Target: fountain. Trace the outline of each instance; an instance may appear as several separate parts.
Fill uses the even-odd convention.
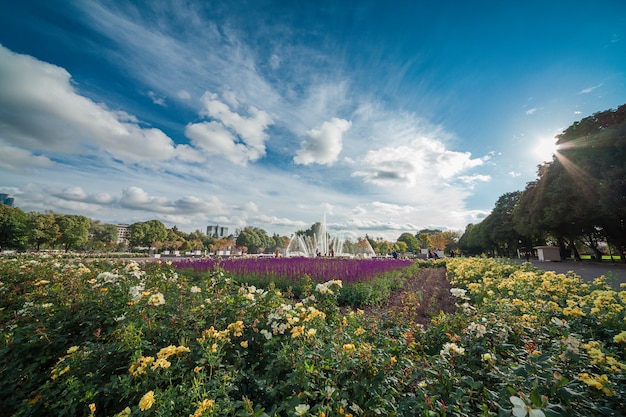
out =
[[[326,226],[326,215],[324,215],[318,231],[314,236],[306,236],[296,235],[292,236],[285,253],[287,257],[293,257],[300,256],[307,257],[326,256],[349,257],[372,257],[376,254],[366,238],[359,238],[356,245],[350,245],[352,250],[345,250],[346,242],[344,238],[336,237],[332,237],[328,234]]]

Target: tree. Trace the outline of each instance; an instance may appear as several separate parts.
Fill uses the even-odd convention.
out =
[[[407,253],[408,251],[408,246],[404,241],[400,241],[398,240],[393,246],[393,250],[394,250],[399,253]]]
[[[243,246],[247,247],[250,253],[263,253],[266,248],[271,247],[272,244],[272,240],[263,229],[250,226],[246,226],[239,234],[236,240],[236,246]]]
[[[459,239],[458,244],[459,249],[463,252],[470,255],[478,255],[482,253],[486,252],[487,248],[483,245],[482,241],[482,237],[480,234],[480,224],[471,224],[471,223],[466,226],[466,228],[464,232]]]
[[[420,250],[420,243],[416,237],[412,234],[407,232],[401,234],[399,238],[398,237],[397,242],[404,242],[407,246],[407,251],[412,253],[419,252]]]
[[[59,231],[60,235],[57,240],[58,243],[62,245],[65,252],[82,247],[88,240],[90,224],[90,219],[81,215],[74,215],[60,214],[55,216],[57,225],[59,226]]]
[[[51,246],[60,236],[60,231],[59,226],[56,222],[55,217],[53,213],[45,213],[45,214],[34,212],[30,212],[28,215],[27,230],[28,228],[28,240],[29,244],[39,251],[42,245],[46,245]]]
[[[615,110],[608,110],[593,115],[573,124],[557,137],[558,151],[551,162],[539,167],[537,180],[527,185],[515,215],[516,226],[535,236],[550,235],[558,242],[564,257],[570,250],[578,259],[577,241],[584,242],[599,256],[598,240],[604,238],[622,253],[626,250],[626,104]]]
[[[164,242],[168,235],[168,231],[160,220],[150,220],[145,222],[132,223],[128,228],[129,234],[129,241],[131,245],[136,247],[140,246],[147,247],[151,247],[154,242]]]
[[[89,233],[89,246],[91,250],[106,250],[110,251],[115,248],[118,236],[118,230],[116,225],[110,224],[103,224],[96,220],[97,221],[92,220]]]
[[[11,249],[24,249],[27,241],[27,223],[28,217],[21,209],[12,207],[0,203],[0,249],[10,248]]]
[[[456,244],[459,238],[458,232],[452,231],[443,231],[429,236],[429,241],[433,248],[438,248],[443,251],[449,250],[453,248]]]

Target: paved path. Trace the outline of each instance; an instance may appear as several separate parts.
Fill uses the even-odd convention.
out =
[[[584,261],[579,262],[569,261],[552,262],[548,261],[540,261],[536,259],[531,259],[531,263],[537,268],[546,271],[554,271],[557,273],[566,273],[569,271],[573,271],[585,281],[591,281],[600,276],[604,275],[610,278],[614,278],[613,286],[619,290],[622,283],[626,283],[626,264],[618,260],[613,263],[609,261],[598,262]],[[526,260],[511,259],[512,262],[523,262]]]

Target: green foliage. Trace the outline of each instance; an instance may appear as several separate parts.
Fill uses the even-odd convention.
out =
[[[57,242],[62,245],[66,253],[72,249],[80,248],[87,243],[90,225],[90,221],[86,216],[73,215],[59,214],[55,216],[55,222],[58,226],[59,230],[59,237],[57,238]]]
[[[273,286],[263,289],[235,281],[219,269],[199,280],[181,273],[166,263],[97,261],[87,264],[59,258],[22,256],[0,260],[0,416],[176,415],[185,416],[348,416],[382,415],[405,416],[507,416],[512,415],[581,416],[622,415],[626,391],[626,297],[601,280],[584,285],[577,276],[538,272],[528,265],[503,264],[489,259],[454,258],[435,263],[447,266],[459,307],[455,315],[438,314],[427,328],[396,317],[371,317],[359,311],[340,311],[337,301],[343,283],[334,280],[304,287],[301,300],[288,299]]]
[[[406,232],[401,234],[401,235],[397,240],[397,242],[404,242],[407,246],[407,251],[410,252],[415,253],[419,253],[420,251],[420,241],[413,235],[410,233]]]
[[[21,249],[25,247],[27,236],[27,231],[26,227],[27,219],[27,215],[22,210],[1,204],[0,205],[0,249]]]
[[[140,222],[132,224],[128,227],[129,239],[130,246],[140,247],[138,246],[151,247],[156,242],[163,242],[168,236],[168,231],[163,224],[163,223],[157,220],[151,220],[144,222]]]
[[[275,246],[275,241],[267,235],[267,233],[262,229],[256,227],[246,226],[239,234],[236,240],[236,244],[241,247],[243,246],[247,247],[249,253],[262,253],[266,250]]]
[[[56,221],[54,214],[50,213],[41,214],[43,213],[31,212],[33,213],[28,213],[28,222],[27,226],[28,230],[28,241],[38,252],[42,245],[50,247],[55,243],[60,236],[60,229]]]

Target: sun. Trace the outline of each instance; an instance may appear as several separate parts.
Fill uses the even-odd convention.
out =
[[[541,162],[548,162],[552,161],[554,155],[557,151],[558,147],[555,138],[539,138],[533,147],[533,154],[537,157],[541,159]]]

